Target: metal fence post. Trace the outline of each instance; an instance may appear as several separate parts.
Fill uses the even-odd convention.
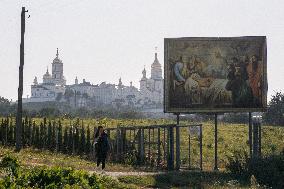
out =
[[[174,139],[173,126],[169,126],[171,127],[168,127],[168,140],[169,146],[168,159],[167,166],[169,170],[173,170],[174,168]]]
[[[176,127],[176,170],[179,170],[180,168],[180,129],[178,125]]]
[[[161,151],[160,147],[161,143],[160,138],[160,127],[158,127],[157,140],[158,155],[157,162],[157,167],[160,167],[161,159]]]
[[[140,128],[138,132],[139,133],[138,144],[139,159],[139,163],[140,165],[143,164],[144,158],[144,129]]]

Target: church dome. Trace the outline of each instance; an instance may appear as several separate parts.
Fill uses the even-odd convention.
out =
[[[47,70],[45,74],[43,76],[44,79],[51,79],[51,75],[49,74],[48,67]]]
[[[162,70],[161,65],[157,57],[157,52],[155,53],[155,57],[154,61],[151,66],[151,79],[157,80],[161,80],[162,78]]]
[[[159,61],[157,57],[157,53],[155,53],[155,57],[154,61],[151,66],[153,68],[160,68],[161,67],[161,63],[160,65]]]
[[[146,80],[146,70],[144,65],[144,68],[142,72],[142,79],[140,80]]]

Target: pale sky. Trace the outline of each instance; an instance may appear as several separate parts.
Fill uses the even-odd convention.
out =
[[[276,91],[283,91],[284,85],[284,1],[271,0],[267,1],[257,0],[194,0],[177,1],[159,0],[89,0],[40,0],[32,1],[0,0],[0,21],[1,25],[0,32],[0,95],[13,100],[17,99],[20,34],[20,17],[21,7],[25,6],[31,17],[26,19],[25,52],[24,81],[24,97],[30,94],[30,87],[36,75],[40,83],[48,65],[51,72],[51,62],[55,58],[56,48],[59,48],[59,58],[64,62],[64,74],[67,80],[67,84],[72,84],[77,75],[80,82],[84,78],[94,84],[98,84],[104,81],[108,83],[118,83],[118,79],[122,76],[122,82],[127,86],[131,80],[138,88],[142,69],[146,65],[147,75],[150,76],[150,66],[154,59],[155,46],[158,46],[158,58],[163,66],[163,38],[180,37],[223,37],[246,36],[267,36],[268,66],[268,76],[269,96]]]

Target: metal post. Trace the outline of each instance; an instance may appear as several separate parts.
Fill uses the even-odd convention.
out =
[[[176,170],[179,170],[180,168],[180,130],[179,126],[180,122],[179,124],[180,119],[178,118],[180,118],[180,114],[177,114],[177,118],[176,133]]]
[[[126,129],[124,126],[122,129],[121,127],[122,139],[122,149],[123,155],[125,153],[126,149],[126,141],[127,143],[126,136]]]
[[[157,140],[158,154],[157,163],[157,167],[160,167],[161,159],[161,151],[160,147],[161,143],[160,138],[160,127],[158,127]]]
[[[202,125],[198,126],[200,127],[200,170],[203,170],[203,136]]]
[[[262,138],[261,127],[261,123],[260,121],[258,126],[259,130],[259,154],[258,152],[259,156],[260,158],[261,156],[261,150],[262,146],[261,148],[262,142]]]
[[[253,151],[252,150],[252,115],[250,111],[249,113],[249,150],[250,158],[252,158]]]
[[[259,149],[259,134],[258,130],[259,132],[258,124],[259,123],[255,122],[253,124],[253,158],[254,158],[258,157],[259,153],[258,155]]]
[[[218,136],[217,123],[217,114],[215,114],[215,155],[214,170],[217,171],[218,169],[218,150],[217,152],[218,148],[217,150],[218,145],[217,147]]]
[[[144,129],[140,128],[138,132],[139,132],[138,146],[139,154],[139,163],[140,165],[143,164],[144,158]]]
[[[174,139],[173,126],[169,126],[171,127],[168,127],[168,141],[169,145],[168,160],[168,168],[169,170],[173,170],[174,168]]]
[[[189,163],[188,161],[189,167],[190,170],[191,166],[191,153],[190,155],[191,151],[191,144],[190,137],[191,139],[190,135],[190,131],[188,134],[188,159]],[[189,129],[191,128],[189,127],[188,127]]]
[[[163,160],[165,164],[166,160],[168,149],[168,143],[166,143],[166,129],[164,126],[163,131],[163,145],[164,155]]]

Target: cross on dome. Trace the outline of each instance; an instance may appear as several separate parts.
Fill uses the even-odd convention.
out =
[[[58,52],[58,47],[57,50],[56,58],[58,58],[59,53]]]

